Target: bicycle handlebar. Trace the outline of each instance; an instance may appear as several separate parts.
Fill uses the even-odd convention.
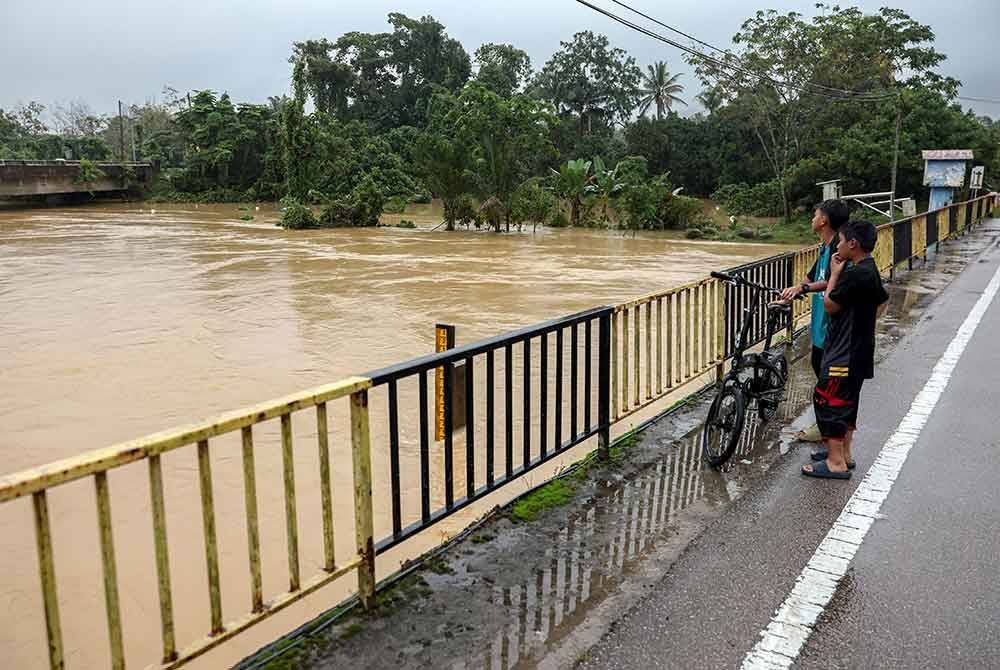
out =
[[[745,285],[772,294],[781,295],[782,291],[777,289],[753,282],[743,277],[716,271],[712,271],[709,275],[713,278],[736,285]],[[795,299],[802,299],[804,296],[800,294]]]

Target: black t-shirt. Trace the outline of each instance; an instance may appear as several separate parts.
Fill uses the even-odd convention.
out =
[[[833,291],[828,292],[827,296],[842,307],[840,311],[830,315],[821,374],[827,377],[846,377],[869,379],[873,377],[876,315],[878,306],[887,301],[888,297],[873,259],[869,256],[844,268]]]

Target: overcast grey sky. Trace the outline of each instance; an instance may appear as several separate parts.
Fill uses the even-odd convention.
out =
[[[293,41],[322,37],[335,38],[346,31],[385,31],[387,14],[395,10],[411,16],[434,15],[471,54],[483,42],[509,42],[527,51],[538,69],[571,34],[588,28],[608,35],[614,45],[627,49],[642,65],[661,59],[667,60],[672,71],[691,72],[678,51],[618,25],[571,0],[515,0],[478,2],[473,0],[366,0],[362,2],[339,0],[171,0],[167,2],[128,2],[117,0],[0,0],[0,107],[6,108],[35,99],[46,104],[84,99],[97,113],[114,113],[117,99],[136,104],[158,96],[164,84],[183,91],[206,88],[227,92],[238,101],[259,101],[288,91],[290,70],[287,60]],[[1000,98],[995,41],[1000,21],[1000,0],[865,0],[854,3],[870,13],[885,4],[902,8],[915,18],[934,27],[938,49],[949,56],[941,70],[963,81],[962,96]],[[725,47],[743,19],[761,7],[813,13],[814,3],[785,0],[634,0],[634,6],[699,38]],[[994,118],[1000,117],[1000,104],[962,103]],[[690,101],[700,88],[690,73],[682,78]],[[611,8],[607,0],[595,0]]]

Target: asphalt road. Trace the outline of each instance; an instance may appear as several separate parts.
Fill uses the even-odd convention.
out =
[[[1000,345],[1000,296],[991,305],[962,356],[946,390],[909,455],[876,521],[794,667],[805,668],[1000,668],[1000,532]],[[580,668],[738,668],[843,508],[864,473],[928,379],[932,369],[1000,265],[1000,221],[993,220],[976,233],[987,237],[990,245],[938,297],[876,370],[876,378],[864,386],[855,452],[859,470],[850,482],[814,480],[800,476],[799,467],[809,456],[805,445],[771,467],[766,483],[739,499],[730,510],[691,543],[664,578],[579,661]]]

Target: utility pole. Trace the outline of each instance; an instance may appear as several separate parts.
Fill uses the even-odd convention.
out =
[[[126,149],[124,132],[123,109],[122,101],[118,101],[119,116],[120,156],[121,163],[124,164],[126,160]]]
[[[889,211],[891,221],[894,217],[894,209],[896,205],[896,197],[897,177],[899,150],[901,127],[901,116],[902,110],[901,99],[898,95],[896,103],[895,137],[892,169],[891,176],[891,183],[890,206]]]
[[[137,162],[136,140],[135,125],[135,121],[130,117],[130,128],[132,151],[132,162]]]

